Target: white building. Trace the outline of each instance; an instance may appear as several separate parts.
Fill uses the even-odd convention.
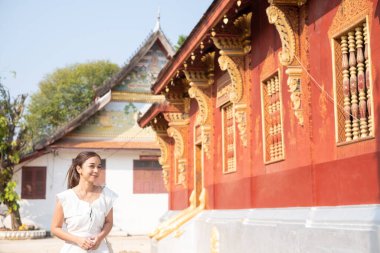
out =
[[[120,230],[126,234],[145,234],[152,231],[159,224],[159,219],[168,209],[168,197],[161,176],[162,169],[158,163],[159,149],[151,129],[141,129],[136,122],[138,115],[145,112],[151,103],[164,100],[162,96],[151,95],[150,88],[162,68],[174,53],[173,48],[161,30],[158,22],[155,29],[144,42],[137,52],[119,73],[101,87],[96,90],[96,98],[91,106],[63,128],[37,146],[35,152],[24,159],[17,169],[14,178],[17,183],[17,192],[21,195],[20,208],[21,217],[25,221],[30,220],[46,230],[50,230],[50,224],[55,203],[55,195],[67,188],[66,174],[72,160],[80,152],[84,150],[92,150],[98,153],[103,159],[105,170],[99,180],[99,184],[105,184],[120,196],[114,207],[114,230]]]

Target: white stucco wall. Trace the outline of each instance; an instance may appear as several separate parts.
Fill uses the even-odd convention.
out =
[[[114,209],[114,227],[132,235],[142,234],[146,234],[152,231],[159,224],[159,219],[168,209],[168,197],[167,193],[159,194],[133,194],[133,159],[139,159],[139,155],[150,155],[149,151],[134,151],[116,150],[100,151],[94,150],[104,159],[106,159],[106,185],[118,194],[118,199],[115,204]],[[50,224],[55,203],[55,195],[60,192],[66,189],[66,174],[72,160],[81,150],[61,150],[44,155],[34,160],[22,164],[22,166],[47,166],[46,199],[42,200],[21,200],[20,210],[22,218],[33,221],[45,229],[50,230]],[[13,177],[17,183],[17,190],[21,195],[21,170],[18,170]]]
[[[352,206],[311,207],[277,208],[247,209],[237,210],[210,210],[204,211],[166,237],[159,241],[153,241],[152,253],[210,253],[212,246],[216,248],[214,252],[227,253],[299,253],[325,253],[380,253],[380,205],[354,205]],[[171,218],[179,212],[172,212]]]

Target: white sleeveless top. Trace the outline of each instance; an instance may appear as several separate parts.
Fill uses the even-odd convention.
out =
[[[79,199],[75,192],[71,189],[66,190],[56,195],[63,208],[64,216],[64,222],[69,233],[79,236],[84,237],[96,236],[101,230],[104,224],[105,218],[113,206],[114,200],[118,197],[113,191],[106,187],[104,187],[99,197],[91,203]],[[96,253],[110,253],[104,239],[96,250],[84,250],[77,245],[72,243],[66,242],[60,252],[61,253],[83,253],[87,252]]]

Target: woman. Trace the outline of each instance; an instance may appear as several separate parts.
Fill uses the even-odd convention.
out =
[[[65,244],[59,253],[81,253],[85,252],[102,253],[110,253],[105,238],[113,227],[113,203],[116,197],[115,193],[106,187],[102,187],[94,184],[99,175],[101,169],[101,158],[96,152],[80,152],[73,161],[71,166],[67,174],[68,182],[68,189],[58,194],[55,209],[52,220],[51,231],[57,237],[65,241]],[[61,229],[64,222],[67,229]]]

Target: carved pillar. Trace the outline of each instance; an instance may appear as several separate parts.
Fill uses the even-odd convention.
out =
[[[370,67],[368,53],[369,48],[368,47],[368,33],[367,24],[366,21],[363,25],[364,45],[364,49],[365,67],[366,71],[365,72],[365,81],[367,92],[367,100],[368,120],[368,128],[369,136],[373,136],[373,126],[372,111],[372,107],[371,103],[372,98],[371,93],[372,95],[372,90],[370,80],[371,82],[370,75]]]
[[[160,148],[161,154],[161,155],[158,161],[162,167],[162,174],[164,185],[168,192],[170,189],[170,164],[169,149],[169,145],[171,141],[169,136],[168,135],[166,130],[168,129],[167,123],[162,116],[162,115],[154,117],[154,121],[153,119],[150,124],[152,128],[156,134],[156,139]]]
[[[300,125],[303,126],[304,122],[302,108],[302,102],[301,98],[302,94],[301,73],[302,73],[301,64],[298,59],[299,36],[298,35],[298,11],[295,7],[291,7],[286,10],[293,16],[290,18],[294,24],[292,26],[283,9],[287,7],[281,7],[278,5],[287,5],[300,6],[306,3],[306,0],[269,0],[270,5],[266,11],[268,17],[269,23],[274,24],[280,36],[282,46],[282,50],[279,54],[279,60],[282,65],[287,67],[286,73],[288,77],[287,83],[290,89],[294,113]]]
[[[357,75],[358,81],[359,101],[360,123],[360,136],[361,138],[366,137],[368,136],[367,113],[367,107],[365,89],[364,63],[363,42],[363,34],[362,29],[360,26],[356,28],[355,29],[356,48],[357,52],[357,69],[358,73]]]
[[[359,116],[358,95],[357,85],[356,66],[356,59],[355,52],[356,54],[354,32],[349,32],[348,35],[349,58],[349,63],[350,69],[349,67],[350,75],[350,82],[351,104],[351,108],[352,118],[353,116],[352,124],[353,140],[355,140],[359,138]]]
[[[188,128],[189,120],[187,116],[183,113],[164,113],[164,117],[168,122],[169,127],[167,130],[167,134],[174,139],[174,149],[175,169],[176,173],[175,178],[175,183],[183,185],[186,189],[187,185],[187,175],[186,177],[187,169],[187,158],[188,148],[184,146],[187,144],[188,132]]]
[[[350,95],[349,82],[349,73],[348,66],[349,68],[348,57],[348,49],[347,36],[342,36],[341,39],[342,62],[342,72],[343,80],[342,84],[344,100],[343,104],[344,108],[345,126],[345,133],[346,141],[351,141],[352,139],[351,117]]]

